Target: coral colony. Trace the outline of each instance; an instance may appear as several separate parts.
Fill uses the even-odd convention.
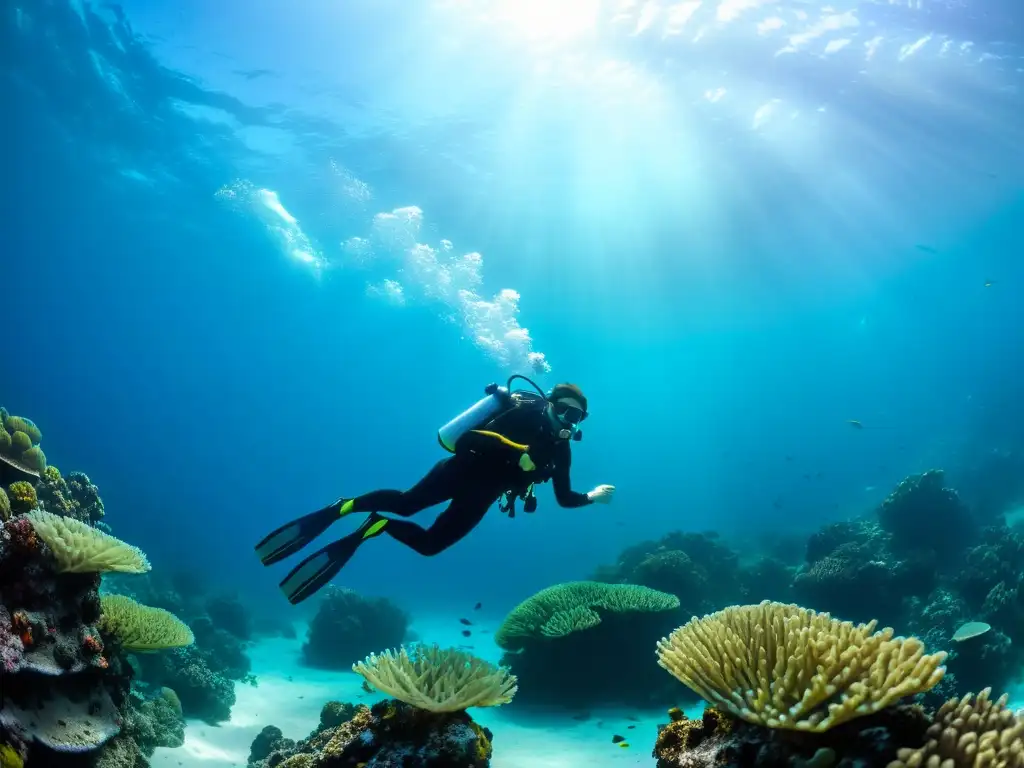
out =
[[[314,730],[296,742],[268,724],[251,743],[252,768],[467,767],[488,766],[495,747],[493,733],[477,724],[466,710],[509,704],[654,706],[706,702],[702,717],[691,719],[672,706],[652,748],[659,768],[680,766],[1024,768],[1024,723],[991,688],[1007,686],[1020,666],[1024,644],[1024,538],[1000,522],[978,518],[935,470],[904,480],[869,518],[828,525],[809,537],[800,563],[787,562],[785,552],[745,562],[714,534],[677,532],[630,547],[587,580],[552,585],[515,606],[493,636],[505,655],[497,666],[461,649],[408,641],[409,615],[389,601],[334,588],[325,591],[301,652],[306,665],[353,671],[385,699],[370,706],[328,701]],[[186,574],[154,574],[144,553],[112,535],[96,485],[80,472],[65,476],[46,462],[40,429],[29,419],[0,412],[0,768],[81,766],[143,768],[156,748],[183,745],[186,717],[216,723],[230,719],[237,682],[255,684],[245,646],[255,634],[292,633],[290,625],[258,625],[235,598],[208,595]],[[629,748],[626,737],[615,735],[609,748]],[[916,633],[899,637],[890,626]]]

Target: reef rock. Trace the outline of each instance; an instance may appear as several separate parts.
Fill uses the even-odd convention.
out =
[[[896,758],[898,750],[906,746],[919,747],[925,743],[925,735],[931,720],[919,705],[897,705],[875,714],[849,721],[822,733],[810,733],[788,730],[775,730],[734,718],[714,708],[706,708],[701,719],[689,719],[677,709],[670,710],[671,722],[660,727],[653,755],[657,760],[657,768],[746,768],[750,766],[761,768],[862,768],[866,766],[885,766]]]
[[[96,623],[100,617],[97,574],[58,574],[29,521],[19,516],[0,525],[0,674],[3,696],[0,708],[0,745],[11,749],[31,765],[56,765],[55,753],[84,753],[97,749],[120,732],[123,718],[118,708],[125,703],[129,682],[118,673],[119,664],[111,667]]]
[[[282,737],[279,729],[269,725],[253,742],[249,764],[253,768],[358,768],[369,765],[396,768],[484,768],[490,765],[492,733],[476,724],[466,712],[431,713],[395,700],[385,700],[370,707],[358,706],[352,718],[333,727],[323,727],[337,711],[337,703],[330,703],[331,712],[322,714],[320,727],[306,739],[295,744]]]

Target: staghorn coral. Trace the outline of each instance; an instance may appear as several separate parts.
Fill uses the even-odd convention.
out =
[[[875,624],[855,625],[793,605],[765,601],[757,605],[731,607],[700,619],[695,618],[657,643],[658,664],[713,705],[747,721],[775,728],[822,732],[849,719],[879,711],[904,696],[929,690],[943,678],[945,653],[926,655],[922,643],[916,639],[893,638],[892,629],[874,632]]]
[[[27,515],[40,538],[48,545],[62,573],[98,573],[105,572],[144,573],[149,571],[151,567],[145,555],[138,549],[118,539],[77,520],[42,511],[34,511]]]
[[[26,481],[16,481],[9,486],[8,493],[12,512],[17,515],[29,512],[37,507],[37,497],[35,489],[32,484]]]
[[[516,678],[505,669],[497,667],[468,653],[455,649],[442,649],[435,645],[416,644],[411,652],[403,646],[396,652],[388,650],[379,655],[373,654],[352,666],[353,671],[363,676],[374,688],[383,691],[408,704],[434,713],[457,712],[473,707],[496,706],[510,702],[517,689]]]
[[[537,593],[521,603],[511,611],[495,634],[495,642],[502,648],[509,651],[520,650],[532,642],[546,638],[562,637],[579,629],[593,627],[600,623],[602,613],[647,613],[672,610],[679,607],[679,600],[676,596],[645,587],[625,584],[607,584],[589,581],[579,581],[554,585]]]
[[[189,627],[168,611],[143,605],[126,596],[118,595],[102,595],[101,600],[103,629],[116,636],[125,650],[132,652],[142,652],[160,650],[191,645],[194,641],[193,634]]]
[[[951,699],[941,706],[926,733],[927,741],[923,747],[899,749],[897,759],[889,763],[888,768],[1021,768],[1024,764],[1024,722],[1006,706],[1007,698],[1006,693],[994,702],[989,699],[991,689],[986,688],[976,697],[968,693],[959,699]]]

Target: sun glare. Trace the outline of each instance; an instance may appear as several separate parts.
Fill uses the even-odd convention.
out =
[[[501,26],[516,36],[534,43],[557,45],[579,40],[592,34],[596,31],[601,5],[600,0],[521,0],[500,0],[487,4],[490,8],[487,14],[491,21]]]

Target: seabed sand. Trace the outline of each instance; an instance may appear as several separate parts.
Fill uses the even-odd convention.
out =
[[[298,639],[272,638],[251,645],[249,652],[258,686],[236,684],[237,699],[230,721],[213,727],[200,721],[188,721],[183,747],[175,749],[158,749],[151,760],[152,768],[244,768],[253,739],[267,724],[279,727],[286,738],[303,739],[317,726],[322,705],[331,700],[371,704],[383,696],[366,694],[361,688],[363,678],[351,672],[332,672],[307,668],[300,663],[300,650],[306,630],[301,626]],[[639,712],[632,710],[591,710],[587,720],[575,721],[571,712],[518,712],[501,707],[470,710],[473,718],[494,732],[493,768],[580,768],[654,766],[656,761],[651,756],[659,722],[667,722],[666,712]],[[485,634],[467,640],[458,633],[462,628],[455,617],[441,621],[417,622],[412,628],[422,640],[445,646],[474,643],[474,653],[496,663],[501,653]],[[623,748],[611,742],[614,734],[625,736],[629,747]],[[686,713],[695,715],[701,708]]]

